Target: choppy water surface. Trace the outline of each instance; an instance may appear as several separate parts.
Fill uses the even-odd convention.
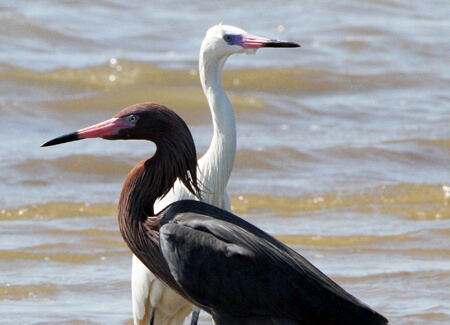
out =
[[[131,320],[130,274],[131,257],[118,232],[116,206],[123,181],[134,163],[152,154],[154,145],[141,142],[86,140],[52,148],[38,148],[43,141],[105,119],[134,102],[155,101],[175,109],[191,126],[200,154],[206,151],[212,136],[210,113],[198,82],[197,59],[199,46],[207,28],[221,21],[242,27],[253,34],[295,41],[303,46],[299,49],[263,49],[253,57],[233,56],[227,64],[223,82],[235,109],[238,126],[238,153],[229,186],[234,211],[295,248],[338,283],[390,319],[393,324],[450,324],[450,173],[450,123],[448,46],[450,5],[445,1],[280,1],[275,8],[272,1],[246,2],[239,1],[190,4],[173,0],[160,4],[115,0],[89,1],[24,1],[0,1],[0,262],[0,313],[5,324],[129,324]],[[205,313],[200,323],[211,323]]]

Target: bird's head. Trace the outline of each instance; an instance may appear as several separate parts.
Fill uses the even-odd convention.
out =
[[[193,138],[185,122],[173,111],[161,105],[153,103],[141,103],[126,108],[121,111],[112,118],[105,121],[56,138],[43,144],[42,147],[52,146],[68,142],[91,138],[102,138],[108,140],[148,140],[154,142],[157,148],[154,157],[161,161],[166,174],[161,173],[168,177],[169,170],[174,179],[179,178],[188,189],[191,192],[199,198],[201,198],[201,191],[197,179],[197,163],[196,150]],[[163,195],[168,191],[173,184],[169,182],[164,188]]]
[[[265,47],[280,48],[297,47],[301,46],[295,43],[271,39],[252,35],[241,29],[233,26],[219,24],[212,27],[208,30],[201,46],[201,52],[207,55],[217,56],[218,58],[227,57],[233,54],[239,53],[254,54],[257,49]]]
[[[149,140],[155,142],[165,138],[169,138],[186,129],[189,132],[183,120],[171,110],[161,105],[153,103],[141,103],[123,109],[112,118],[102,122],[56,138],[45,143],[41,146],[50,146],[83,139],[92,138],[102,138],[108,140],[128,140],[132,139],[139,140]]]

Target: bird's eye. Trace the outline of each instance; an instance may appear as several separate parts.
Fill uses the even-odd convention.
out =
[[[132,115],[128,116],[128,120],[130,123],[134,123],[133,124],[137,122],[138,118],[139,117],[135,115]]]
[[[227,43],[230,43],[233,39],[232,35],[224,35],[223,38]]]

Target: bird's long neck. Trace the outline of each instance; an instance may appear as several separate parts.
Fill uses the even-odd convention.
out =
[[[182,292],[170,272],[163,258],[159,249],[159,239],[160,217],[154,215],[153,206],[156,199],[165,194],[166,190],[172,187],[176,179],[173,173],[168,169],[162,169],[165,161],[154,157],[147,160],[144,160],[137,164],[129,174],[124,184],[119,201],[119,227],[123,238],[132,252],[159,278],[175,290]]]
[[[124,239],[134,253],[134,246],[140,243],[135,240],[142,235],[142,225],[148,217],[154,216],[153,204],[161,192],[162,178],[156,176],[154,171],[158,170],[157,167],[158,161],[152,158],[139,162],[128,175],[121,192],[119,203],[119,209],[118,213],[120,230]]]
[[[143,228],[143,224],[154,216],[154,205],[156,200],[166,195],[178,178],[192,194],[200,198],[201,194],[197,179],[197,160],[195,147],[192,136],[184,121],[173,115],[173,119],[171,126],[172,134],[154,141],[157,148],[153,157],[138,163],[129,174],[123,186],[119,202],[119,225],[122,235],[133,253],[139,257],[135,250],[139,250],[143,247],[134,247],[138,244],[142,246],[146,235],[142,233],[149,230]],[[154,230],[158,232],[159,228]]]
[[[205,197],[208,193],[218,193],[221,197],[224,192],[233,167],[236,151],[236,127],[234,114],[232,106],[226,94],[222,84],[222,71],[227,57],[207,57],[203,50],[200,55],[199,67],[201,83],[211,111],[213,123],[214,132],[211,145],[204,156],[199,161],[199,165],[202,175],[202,181],[206,188]]]

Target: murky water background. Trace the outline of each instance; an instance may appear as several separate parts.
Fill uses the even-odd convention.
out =
[[[448,54],[450,3],[438,0],[414,2],[404,0],[374,1],[267,1],[214,1],[192,4],[180,1],[144,2],[117,0],[89,1],[0,1],[0,246],[0,312],[2,324],[129,324],[131,320],[130,274],[131,257],[118,232],[116,207],[123,180],[136,162],[152,154],[153,145],[142,142],[88,140],[51,148],[39,148],[41,142],[105,119],[129,105],[144,101],[160,102],[176,110],[191,126],[200,154],[206,151],[212,136],[210,114],[198,80],[197,68],[198,50],[206,29],[220,21],[241,27],[253,34],[295,41],[303,46],[299,49],[261,49],[254,57],[234,56],[227,63],[223,81],[235,109],[238,126],[238,154],[229,186],[234,211],[292,246],[342,286],[389,318],[392,324],[450,324],[450,172],[450,81]],[[209,324],[209,317],[204,314],[200,323]]]

